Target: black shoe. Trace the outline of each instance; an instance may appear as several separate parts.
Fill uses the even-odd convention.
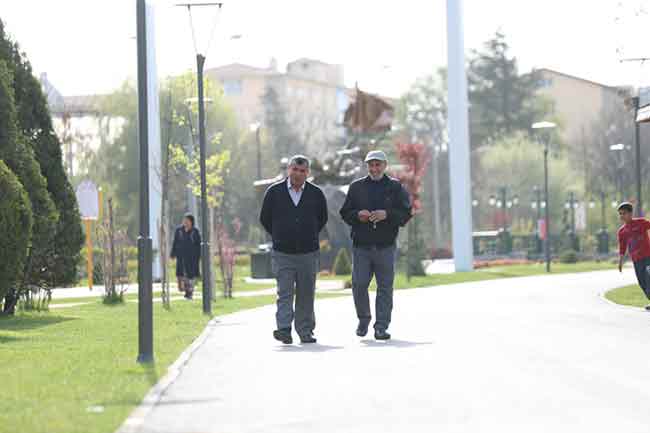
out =
[[[650,304],[646,306],[645,309],[646,311],[650,311]]]
[[[277,330],[273,331],[273,335],[276,340],[280,341],[284,344],[292,344],[293,342],[290,329],[279,329],[281,330]]]
[[[375,330],[374,337],[377,340],[389,340],[391,337],[391,335],[387,332],[384,330]]]
[[[311,334],[307,334],[309,335],[302,335],[300,336],[300,340],[302,344],[307,344],[316,343],[317,341],[317,339]]]
[[[364,337],[367,335],[368,331],[368,324],[360,321],[356,330],[356,335],[360,337]]]

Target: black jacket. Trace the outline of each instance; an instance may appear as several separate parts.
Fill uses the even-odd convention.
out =
[[[384,247],[394,245],[398,234],[399,227],[404,226],[411,217],[411,205],[409,195],[398,180],[385,176],[376,184],[371,185],[372,179],[367,176],[350,184],[346,199],[340,211],[340,215],[347,224],[351,226],[351,236],[355,247],[369,247],[373,246]],[[375,224],[371,223],[361,223],[357,213],[362,210],[386,210],[387,218]],[[376,200],[376,192],[373,188],[382,188],[380,197]]]
[[[201,254],[201,237],[199,232],[196,228],[192,228],[189,232],[185,231],[184,227],[180,226],[175,230],[171,253],[171,257],[176,259],[176,273],[177,277],[196,278],[200,276],[200,270],[199,265]]]
[[[271,235],[273,243],[273,249],[286,254],[303,254],[319,250],[319,234],[326,224],[328,219],[326,198],[322,190],[310,182],[306,182],[298,207],[294,205],[288,190],[287,178],[270,186],[265,194],[260,215],[260,221],[265,230]]]

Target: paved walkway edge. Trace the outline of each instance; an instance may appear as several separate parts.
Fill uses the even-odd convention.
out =
[[[209,321],[202,333],[193,341],[191,345],[184,350],[176,361],[169,367],[165,376],[156,383],[147,393],[140,404],[132,411],[124,422],[115,433],[136,433],[140,430],[147,415],[160,400],[168,388],[181,374],[185,366],[190,360],[195,352],[203,345],[219,321],[217,316]]]

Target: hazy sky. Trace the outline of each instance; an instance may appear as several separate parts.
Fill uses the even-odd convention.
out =
[[[266,67],[273,56],[281,66],[296,58],[307,57],[345,65],[346,84],[353,85],[356,80],[363,89],[395,96],[404,91],[417,77],[446,64],[446,0],[326,0],[225,0],[214,39],[207,54],[207,67],[236,62]],[[465,40],[467,49],[477,48],[498,29],[504,30],[523,71],[536,67],[547,67],[607,84],[649,84],[650,67],[618,62],[617,47],[623,47],[625,57],[650,56],[650,48],[643,52],[641,29],[649,29],[650,15],[636,12],[650,3],[642,0],[548,0],[541,2],[526,0],[465,0]],[[18,1],[0,0],[0,16],[9,32],[27,53],[36,73],[47,72],[50,80],[65,95],[108,92],[135,73],[135,0],[22,0]],[[173,6],[176,1],[158,0],[156,24],[159,74],[163,76],[188,70],[194,66],[194,53],[187,10]],[[199,48],[205,50],[214,9],[194,12]],[[233,34],[242,34],[242,39],[230,40]]]

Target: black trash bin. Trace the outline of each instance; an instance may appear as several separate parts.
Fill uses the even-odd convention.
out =
[[[260,251],[251,254],[251,274],[252,278],[261,279],[269,278],[273,278],[271,263],[271,251]]]

